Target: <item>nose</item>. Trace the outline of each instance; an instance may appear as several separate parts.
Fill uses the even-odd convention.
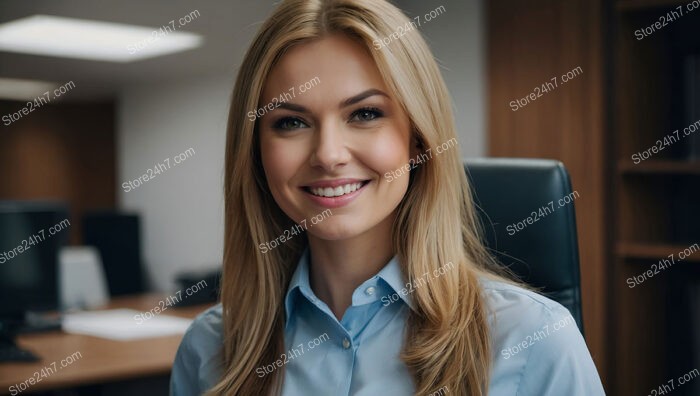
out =
[[[332,122],[324,122],[315,135],[310,161],[311,166],[321,168],[327,172],[333,172],[350,161],[351,155],[349,151],[342,126]]]

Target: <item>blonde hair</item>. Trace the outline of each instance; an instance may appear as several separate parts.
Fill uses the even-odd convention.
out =
[[[280,394],[284,373],[282,369],[259,378],[254,369],[276,360],[284,351],[284,296],[296,264],[306,245],[306,237],[296,238],[264,254],[258,248],[259,244],[274,238],[292,225],[292,220],[284,214],[272,198],[262,168],[256,123],[245,116],[248,111],[257,108],[266,77],[288,47],[332,34],[345,34],[366,46],[389,89],[410,119],[414,137],[424,151],[456,138],[449,94],[428,46],[416,30],[411,30],[379,51],[374,44],[411,22],[400,10],[384,0],[284,0],[264,24],[244,57],[233,92],[226,143],[224,264],[221,297],[223,308],[223,376],[207,395]],[[454,267],[412,292],[416,307],[410,314],[401,358],[412,374],[417,396],[446,388],[455,395],[485,395],[489,381],[491,355],[487,308],[479,281],[479,276],[496,277],[490,268],[492,260],[482,244],[470,192],[458,149],[453,147],[412,170],[408,190],[400,205],[393,231],[394,245],[407,281],[412,282],[450,262]]]

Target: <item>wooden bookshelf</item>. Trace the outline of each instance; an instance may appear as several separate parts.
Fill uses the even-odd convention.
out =
[[[616,2],[616,7],[618,11],[632,11],[648,9],[653,8],[668,7],[681,5],[687,3],[687,1],[679,0],[620,0]]]
[[[680,315],[690,299],[682,293],[686,286],[700,283],[700,251],[660,276],[645,281],[643,287],[628,287],[627,281],[649,266],[700,241],[700,161],[686,161],[688,145],[678,142],[635,165],[631,156],[649,149],[656,141],[689,123],[684,113],[683,57],[700,51],[700,9],[688,12],[638,41],[635,32],[652,25],[677,6],[688,4],[688,0],[531,0],[491,0],[486,3],[487,18],[489,155],[499,156],[553,158],[561,160],[570,171],[573,187],[582,194],[576,205],[581,264],[582,294],[586,340],[606,390],[609,395],[645,395],[670,379],[699,365],[688,366],[693,353],[679,352],[678,345],[689,350],[693,332],[700,333],[687,319],[692,314]],[[528,93],[537,85],[576,66],[581,66],[585,75],[514,112],[507,103]],[[673,391],[675,396],[700,394],[691,384]]]
[[[646,161],[636,164],[629,160],[619,160],[617,170],[621,175],[695,175],[700,176],[700,161],[685,161],[663,160],[654,160]]]
[[[695,252],[681,261],[678,253],[700,241],[697,224],[700,219],[700,206],[691,203],[699,201],[700,162],[683,160],[684,145],[689,144],[687,140],[676,142],[635,165],[630,156],[648,149],[679,126],[687,122],[683,66],[684,58],[700,49],[700,11],[686,13],[639,40],[635,32],[653,24],[679,5],[686,5],[688,1],[656,0],[621,0],[616,3],[611,22],[615,33],[611,50],[613,64],[611,94],[615,99],[611,128],[612,157],[615,164],[615,171],[612,176],[614,209],[612,219],[614,227],[614,257],[611,267],[611,288],[613,325],[612,334],[614,351],[612,360],[613,374],[616,379],[612,394],[647,394],[689,366],[697,364],[692,353],[681,353],[684,348],[688,351],[695,340],[687,321],[692,305],[684,296],[684,289],[694,286],[700,277],[700,252]],[[664,275],[645,281],[643,287],[626,287],[626,281],[660,260],[668,259],[669,255],[676,257],[676,265],[664,271]],[[698,394],[694,384],[675,390],[674,395]]]
[[[673,245],[669,244],[630,242],[621,242],[617,244],[616,252],[617,256],[623,259],[636,259],[659,260],[666,259],[672,255],[678,260],[679,253],[690,248],[693,253],[685,258],[682,262],[691,262],[696,263],[700,262],[700,251],[694,251],[697,249],[691,247],[693,244],[682,245],[678,244]]]

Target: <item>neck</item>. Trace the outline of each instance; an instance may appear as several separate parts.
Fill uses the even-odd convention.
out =
[[[349,239],[339,240],[322,240],[309,235],[309,245],[311,254],[310,271],[310,283],[315,294],[328,305],[335,316],[340,321],[346,309],[352,304],[352,293],[357,287],[380,271],[394,255],[391,228],[394,216],[390,216],[382,222],[366,232]]]

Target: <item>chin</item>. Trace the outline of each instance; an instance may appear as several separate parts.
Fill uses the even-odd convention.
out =
[[[319,239],[331,241],[338,241],[352,238],[362,234],[365,230],[350,224],[318,224],[311,228],[307,231],[309,235]]]

